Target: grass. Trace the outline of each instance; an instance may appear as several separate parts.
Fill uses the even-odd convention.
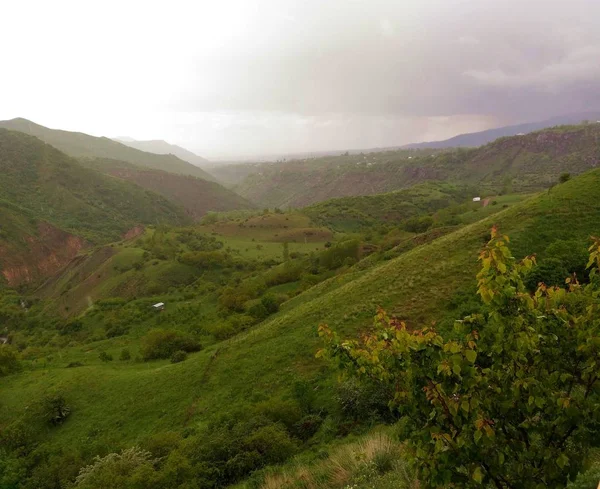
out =
[[[94,346],[94,353],[82,351],[81,347],[64,348],[62,360],[55,358],[22,373],[3,379],[3,402],[0,407],[2,423],[10,423],[47,390],[60,390],[74,407],[73,417],[62,427],[47,431],[46,442],[54,446],[67,446],[91,438],[94,447],[126,447],[142,442],[152,433],[203,425],[207,420],[232,406],[239,407],[274,398],[285,398],[290,395],[290,386],[299,379],[305,379],[317,388],[319,402],[325,407],[332,402],[328,393],[334,382],[333,375],[313,356],[319,345],[315,326],[324,321],[345,335],[354,335],[368,326],[377,306],[381,306],[412,324],[424,324],[451,315],[446,306],[457,290],[472,287],[477,266],[477,253],[487,238],[491,225],[495,223],[512,238],[512,248],[517,256],[543,250],[552,240],[568,238],[583,240],[598,230],[600,211],[600,171],[594,171],[485,219],[402,254],[398,258],[363,269],[356,267],[317,286],[289,301],[281,312],[245,333],[191,355],[187,361],[174,365],[162,361],[143,364],[119,362],[103,364],[94,358],[102,347],[114,353],[126,345],[135,351],[136,338],[113,338]],[[85,358],[89,365],[73,369],[64,368],[66,360]]]
[[[411,475],[410,470],[402,458],[402,446],[394,440],[393,435],[385,431],[375,431],[357,441],[334,447],[325,459],[309,462],[293,461],[282,469],[268,470],[257,478],[263,478],[260,489],[340,489],[348,487],[356,489],[393,487],[399,489],[417,488],[418,484]]]

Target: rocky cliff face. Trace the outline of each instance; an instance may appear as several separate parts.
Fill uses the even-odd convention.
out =
[[[33,283],[53,275],[68,264],[87,244],[84,239],[61,230],[45,222],[39,222],[37,226],[37,234],[21,236],[19,242],[13,242],[9,244],[0,245],[0,272],[9,286],[16,286]]]

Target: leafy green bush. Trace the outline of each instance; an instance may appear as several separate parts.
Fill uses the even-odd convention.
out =
[[[99,358],[103,363],[109,362],[113,360],[113,356],[110,354],[104,351],[103,351],[99,353]]]
[[[120,360],[123,361],[127,361],[131,359],[131,355],[129,349],[125,348],[121,350],[120,356]]]
[[[136,447],[123,450],[119,453],[111,453],[103,457],[96,456],[93,463],[81,469],[75,481],[74,487],[78,489],[101,489],[105,488],[120,489],[130,489],[136,487],[152,487],[151,482],[156,476],[155,468],[156,462],[152,457],[151,453]]]
[[[187,354],[186,352],[182,350],[178,350],[173,353],[170,359],[171,363],[179,363],[185,361],[187,358]]]
[[[424,488],[453,486],[465,488],[484,487],[534,489],[540,488],[563,489],[569,478],[581,470],[600,434],[600,411],[597,400],[600,381],[596,368],[600,360],[600,305],[597,279],[600,267],[600,239],[595,239],[590,251],[591,284],[584,286],[572,284],[567,288],[540,288],[532,295],[526,289],[523,278],[535,261],[530,256],[517,263],[507,245],[508,239],[493,228],[490,242],[480,255],[481,269],[478,275],[478,293],[489,309],[488,313],[469,316],[456,323],[454,333],[446,339],[430,327],[408,329],[404,323],[390,318],[380,309],[375,318],[375,331],[361,340],[342,340],[324,324],[319,328],[327,346],[319,355],[326,353],[338,359],[341,365],[359,376],[392,388],[396,394],[392,404],[407,422],[407,442]]]
[[[71,409],[62,395],[58,394],[49,394],[41,400],[40,407],[41,417],[46,421],[54,425],[62,424],[71,414]]]
[[[7,344],[2,344],[0,347],[0,377],[16,372],[20,370],[21,366],[17,352],[15,351],[13,347]]]
[[[172,330],[155,329],[149,332],[142,339],[141,353],[144,360],[161,359],[168,358],[177,351],[192,352],[199,351],[201,347],[200,343],[188,333]]]

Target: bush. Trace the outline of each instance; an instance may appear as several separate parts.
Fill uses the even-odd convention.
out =
[[[52,394],[45,397],[41,402],[41,415],[44,420],[54,425],[62,424],[68,417],[71,413],[71,409],[62,395],[58,394]]]
[[[172,330],[155,329],[149,332],[146,336],[142,338],[142,344],[141,351],[143,359],[146,360],[170,358],[175,352],[180,350],[188,353],[198,351],[201,349],[200,343],[188,333]]]
[[[179,363],[185,361],[187,358],[187,354],[186,352],[182,350],[178,350],[173,353],[171,357],[171,363]]]
[[[98,489],[102,488],[127,489],[134,487],[152,487],[150,482],[155,474],[155,467],[156,461],[152,459],[151,453],[136,447],[124,450],[120,453],[112,453],[102,457],[97,456],[93,463],[81,469],[75,481],[74,487],[80,489]]]
[[[113,356],[104,351],[103,351],[99,353],[99,358],[103,363],[109,362],[113,360]]]
[[[0,377],[19,371],[21,367],[19,359],[17,352],[13,348],[13,347],[7,344],[2,344],[4,345],[0,345]]]
[[[120,359],[122,361],[127,361],[131,359],[131,355],[129,349],[125,348],[121,350]]]

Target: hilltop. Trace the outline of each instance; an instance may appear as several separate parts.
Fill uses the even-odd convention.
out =
[[[32,281],[56,272],[81,250],[90,245],[119,239],[129,230],[141,224],[155,224],[163,222],[185,224],[189,219],[182,208],[160,196],[125,181],[107,176],[82,167],[77,161],[36,138],[22,133],[0,129],[0,185],[1,205],[0,264],[4,278],[12,285]]]
[[[546,188],[556,182],[561,173],[579,174],[599,164],[600,123],[575,126],[562,126],[524,135],[500,139],[476,149],[457,149],[440,152],[436,150],[405,150],[300,160],[276,163],[246,165],[242,171],[251,171],[242,181],[233,187],[237,193],[257,204],[276,207],[302,207],[336,197],[379,194],[409,187],[416,184],[434,180],[478,187],[480,192],[530,192]],[[231,173],[235,168],[226,170]]]
[[[129,138],[113,138],[123,144],[142,151],[151,153],[164,155],[171,154],[176,156],[180,159],[199,167],[204,168],[212,164],[210,161],[180,146],[169,143],[163,140],[154,140],[140,141]]]
[[[124,161],[142,167],[165,171],[176,174],[189,175],[208,180],[215,180],[212,176],[196,166],[173,155],[160,155],[139,150],[105,137],[95,137],[82,133],[51,129],[21,118],[0,122],[0,128],[23,132],[36,137],[62,151],[68,155],[77,158],[109,158]]]

